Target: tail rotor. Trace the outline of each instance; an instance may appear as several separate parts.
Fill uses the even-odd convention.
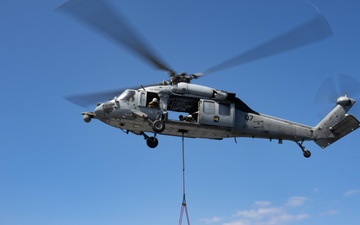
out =
[[[322,117],[328,113],[330,108],[332,108],[336,103],[338,98],[342,96],[349,96],[347,97],[357,100],[360,96],[360,81],[354,77],[349,75],[341,74],[333,77],[330,77],[323,82],[320,86],[317,92],[315,100],[316,104],[320,110],[319,116]],[[353,109],[351,111],[356,114],[360,116],[360,108],[358,105],[354,105]]]

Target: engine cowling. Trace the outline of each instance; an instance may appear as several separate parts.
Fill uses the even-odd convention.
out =
[[[211,88],[199,85],[181,82],[177,84],[177,87],[172,88],[172,92],[179,94],[186,95],[194,95],[199,97],[216,99],[217,100],[226,100],[228,96],[228,93],[224,92]]]

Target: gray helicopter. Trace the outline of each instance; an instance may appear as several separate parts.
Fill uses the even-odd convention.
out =
[[[263,114],[253,110],[233,93],[191,83],[192,79],[197,79],[207,74],[276,54],[304,45],[324,39],[332,34],[331,28],[325,18],[319,14],[308,22],[266,43],[211,68],[202,73],[193,74],[189,75],[185,73],[177,74],[156,57],[149,49],[120,18],[119,13],[114,13],[106,2],[101,0],[71,0],[61,5],[58,9],[72,15],[119,43],[124,45],[157,68],[169,72],[170,79],[157,84],[142,86],[134,88],[66,97],[68,100],[83,107],[100,99],[111,99],[98,104],[93,112],[82,112],[84,122],[89,122],[93,119],[99,120],[109,125],[129,133],[143,136],[149,148],[154,148],[158,146],[157,134],[195,138],[201,138],[221,140],[225,138],[247,137],[277,140],[280,144],[284,140],[294,141],[299,147],[307,159],[312,153],[303,146],[304,141],[313,141],[322,148],[325,148],[358,128],[360,124],[359,120],[347,113],[356,101],[345,94],[337,98],[335,107],[315,126],[309,126]],[[170,115],[183,113],[177,119],[171,119]]]

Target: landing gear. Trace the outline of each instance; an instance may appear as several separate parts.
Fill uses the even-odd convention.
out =
[[[304,149],[303,154],[305,158],[309,158],[311,156],[311,152],[309,150],[305,150]]]
[[[160,120],[155,120],[152,124],[152,128],[156,133],[160,133],[164,131],[165,127],[165,125],[164,121]]]
[[[156,148],[158,145],[158,139],[155,137],[149,137],[146,141],[147,144],[149,148]]]
[[[309,158],[311,156],[311,152],[308,150],[304,148],[306,147],[302,145],[303,141],[299,142],[300,141],[296,142],[303,152],[303,154],[305,158]]]
[[[156,139],[156,134],[152,137],[150,137],[144,133],[141,134],[145,137],[144,138],[149,148],[156,148],[158,146],[158,142],[159,144],[157,137]]]
[[[163,114],[158,114],[155,119],[154,121],[150,120],[149,119],[149,124],[152,128],[155,133],[160,133],[164,131],[165,129],[165,124],[164,120],[165,121],[167,117],[167,113],[161,113]]]
[[[154,132],[155,132],[153,137],[149,137],[149,136],[142,132],[142,134],[144,137],[149,148],[156,148],[158,145],[158,140],[156,137],[157,134],[163,132],[165,129],[165,123],[164,121],[166,117],[166,114],[159,114],[154,121],[153,121],[149,119],[148,122],[149,124],[152,128]]]

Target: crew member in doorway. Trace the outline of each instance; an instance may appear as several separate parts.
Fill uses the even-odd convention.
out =
[[[192,114],[189,113],[188,115],[184,117],[185,116],[180,115],[179,117],[180,121],[193,122],[195,121],[192,115]]]
[[[148,107],[155,108],[159,108],[159,103],[157,98],[153,98],[153,100],[152,101],[148,103]]]

